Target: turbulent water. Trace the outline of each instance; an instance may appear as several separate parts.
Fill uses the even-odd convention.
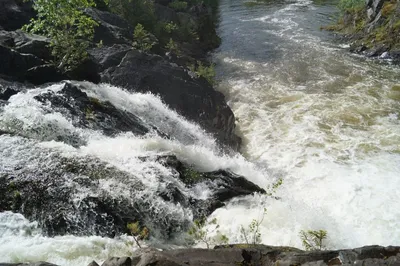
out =
[[[262,240],[264,244],[302,246],[298,234],[302,229],[326,229],[329,235],[327,246],[331,248],[345,248],[371,244],[400,245],[400,117],[400,92],[391,89],[399,80],[399,69],[387,63],[353,57],[332,42],[332,37],[318,29],[320,25],[329,23],[329,17],[335,12],[334,3],[303,1],[276,1],[257,3],[221,0],[220,34],[224,42],[214,56],[220,80],[219,88],[226,96],[237,118],[238,133],[243,139],[242,155],[224,155],[216,148],[215,140],[195,124],[187,121],[170,109],[157,97],[151,94],[130,93],[112,86],[85,83],[86,93],[103,101],[109,101],[118,108],[135,114],[145,122],[153,125],[174,138],[166,140],[153,132],[141,137],[126,133],[113,137],[108,137],[97,131],[75,127],[70,118],[35,100],[35,96],[48,90],[60,91],[62,84],[20,93],[12,97],[7,105],[0,107],[0,129],[19,133],[15,135],[0,135],[0,170],[7,171],[21,165],[33,169],[54,155],[70,158],[93,157],[118,169],[131,172],[138,176],[146,187],[145,192],[150,195],[164,184],[156,176],[167,170],[157,161],[140,161],[141,156],[173,154],[202,171],[230,169],[264,188],[281,177],[284,184],[276,191],[276,198],[257,195],[234,200],[211,215],[219,221],[221,231],[230,237],[230,242],[243,242],[239,227],[247,227],[252,219],[260,217],[263,205],[269,210],[261,226]],[[94,259],[100,262],[110,256],[129,255],[133,249],[125,243],[132,240],[125,236],[116,238],[63,236],[50,238],[42,234],[35,221],[29,221],[19,214],[4,211],[0,216],[0,261],[12,262],[45,260],[63,265],[84,265]],[[183,221],[192,219],[192,212],[180,206],[154,200],[153,204],[159,211]],[[58,135],[70,135],[81,139],[85,144],[77,148],[56,140]],[[124,187],[110,180],[102,184],[102,190],[124,195]],[[206,199],[211,193],[206,187],[184,192],[191,193],[194,197]],[[91,190],[80,193],[96,193]]]
[[[220,89],[226,96],[237,118],[239,135],[243,137],[244,143],[242,151],[248,160],[260,166],[268,167],[272,177],[282,176],[284,184],[278,193],[282,200],[268,203],[268,211],[261,228],[263,242],[267,244],[302,247],[297,233],[303,229],[327,229],[329,236],[327,245],[332,248],[346,248],[370,244],[391,245],[400,245],[400,92],[391,88],[400,82],[400,69],[387,62],[374,61],[352,56],[333,42],[333,37],[327,33],[319,30],[320,26],[331,23],[337,2],[300,0],[296,1],[277,1],[249,2],[222,0],[220,34],[223,42],[215,57],[221,82]],[[233,203],[226,209],[217,210],[214,214],[224,225],[225,232],[236,241],[240,241],[239,229],[241,224],[247,224],[259,214],[257,199],[250,200],[249,206]]]

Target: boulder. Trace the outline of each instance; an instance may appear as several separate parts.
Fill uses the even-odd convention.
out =
[[[95,98],[90,98],[86,93],[82,91],[82,86],[76,85],[72,83],[66,83],[63,89],[56,93],[51,91],[35,96],[35,99],[44,103],[51,103],[52,110],[59,112],[68,117],[71,117],[72,124],[76,127],[93,129],[102,131],[106,135],[114,135],[123,132],[131,132],[137,135],[143,135],[149,132],[151,128],[135,115],[131,113],[118,109],[109,102],[102,102]]]
[[[132,43],[133,35],[133,30],[130,26],[129,23],[119,16],[115,14],[105,11],[101,11],[97,9],[93,8],[87,8],[84,12],[88,15],[100,25],[95,28],[94,39],[93,38],[94,43],[101,43],[104,45],[109,46],[115,44],[126,44],[130,45]]]
[[[19,29],[24,25],[29,23],[30,19],[35,16],[35,13],[30,2],[19,0],[0,0],[0,28],[5,29],[3,30],[11,31]]]
[[[151,92],[158,95],[173,109],[188,119],[198,123],[209,132],[213,134],[222,144],[237,150],[240,144],[240,139],[234,134],[235,124],[234,114],[228,106],[222,93],[215,91],[211,85],[203,78],[195,78],[190,76],[187,70],[183,68],[171,63],[160,56],[143,53],[139,51],[130,49],[126,46],[115,46],[111,47],[91,49],[90,53],[95,59],[101,70],[101,81],[125,88],[130,91],[141,92]]]

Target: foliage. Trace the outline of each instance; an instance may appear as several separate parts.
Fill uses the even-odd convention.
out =
[[[241,226],[240,231],[241,237],[245,240],[246,244],[251,245],[249,244],[254,245],[262,243],[260,228],[260,226],[262,223],[267,213],[267,209],[265,207],[261,215],[262,216],[257,219],[253,219],[248,228],[243,228],[245,227]]]
[[[321,250],[325,249],[325,244],[324,246],[323,242],[327,237],[327,231],[323,230],[315,230],[317,231],[311,230],[306,230],[308,231],[301,230],[300,233],[300,237],[302,241],[302,244],[306,250]]]
[[[153,32],[154,28],[157,23],[157,19],[154,10],[154,5],[153,1],[149,0],[108,0],[108,5],[110,10],[114,13],[122,17],[133,27],[138,24],[142,25],[151,32]]]
[[[143,25],[139,24],[137,24],[134,30],[134,34],[133,36],[134,40],[133,45],[134,47],[145,52],[146,52],[150,51],[152,47],[157,43],[151,39],[151,36],[149,32],[144,29]]]
[[[202,62],[198,61],[197,63],[197,67],[196,67],[193,65],[189,66],[189,70],[190,70],[195,73],[198,77],[202,77],[206,79],[210,84],[214,84],[215,83],[214,78],[215,80],[215,71],[214,64],[212,64],[209,66],[204,66]]]
[[[182,11],[187,9],[188,5],[188,3],[184,1],[182,1],[176,0],[168,4],[168,6],[176,11]]]
[[[180,51],[178,46],[176,42],[171,38],[170,39],[168,43],[167,43],[165,47],[169,53],[173,53],[179,56],[180,55]]]
[[[139,224],[139,222],[135,222],[133,223],[129,223],[127,224],[127,228],[133,237],[138,247],[141,248],[140,242],[139,241],[148,239],[149,237],[149,233],[150,233],[147,227],[141,227]]]
[[[33,7],[37,13],[37,17],[32,19],[30,23],[22,28],[28,32],[45,35],[51,39],[50,46],[52,50],[52,54],[55,59],[55,63],[62,70],[67,71],[74,67],[87,58],[87,50],[93,38],[95,28],[98,24],[91,18],[84,14],[83,9],[95,6],[94,0],[33,0]]]
[[[165,32],[169,33],[170,34],[177,30],[178,28],[178,26],[174,23],[172,21],[168,23],[166,23],[164,24],[164,28]]]
[[[270,197],[276,194],[277,189],[283,184],[283,179],[281,178],[279,178],[278,181],[277,181],[271,185],[268,185],[266,191],[266,195],[270,196]]]
[[[206,245],[207,249],[209,249],[211,245],[222,244],[228,244],[229,240],[229,238],[225,235],[221,234],[218,230],[220,226],[219,225],[216,218],[212,219],[212,220],[207,222],[207,221],[204,217],[203,219],[195,220],[192,226],[189,230],[188,232],[189,236],[191,236],[194,241],[203,243]],[[214,233],[214,232],[218,233],[216,238],[211,236],[210,234]]]
[[[365,1],[363,0],[340,0],[339,5],[338,4],[339,9],[343,11],[347,11],[359,9],[364,7],[365,3]]]

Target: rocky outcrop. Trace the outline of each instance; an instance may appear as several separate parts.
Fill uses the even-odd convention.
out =
[[[147,226],[155,237],[159,239],[167,239],[177,233],[187,230],[191,221],[175,215],[168,210],[178,207],[193,213],[194,217],[198,218],[208,215],[217,208],[224,206],[224,202],[235,197],[264,191],[244,178],[225,171],[210,172],[206,173],[200,172],[181,162],[172,156],[154,158],[150,157],[143,157],[139,159],[143,162],[150,161],[158,161],[166,167],[167,171],[157,173],[155,168],[156,177],[157,181],[150,190],[143,184],[140,177],[135,174],[119,170],[93,158],[72,159],[54,153],[37,160],[38,165],[35,169],[21,163],[18,169],[0,169],[0,211],[12,211],[21,213],[29,219],[37,221],[45,234],[49,236],[70,234],[79,235],[101,235],[110,237],[128,232],[126,227],[127,223],[137,221]],[[188,192],[197,187],[207,187],[212,193],[208,199],[195,198],[196,193]],[[123,192],[110,190],[106,184],[114,184],[124,188]],[[170,207],[160,207],[164,205]]]
[[[155,94],[160,95],[164,102],[183,116],[198,123],[208,131],[212,133],[221,143],[237,150],[241,141],[234,133],[235,123],[234,114],[227,105],[224,96],[219,92],[215,91],[209,83],[203,78],[193,78],[187,70],[172,63],[160,56],[147,54],[122,45],[115,45],[111,47],[97,48],[89,52],[100,66],[101,81],[125,88],[130,91],[142,92],[146,92],[150,91]]]
[[[228,247],[222,246],[212,250],[208,249],[184,249],[161,251],[151,249],[139,251],[140,254],[131,258],[124,258],[119,265],[115,258],[105,261],[101,266],[151,266],[165,266],[204,265],[215,265],[234,266],[239,265],[250,266],[255,265],[259,266],[282,265],[326,266],[331,265],[390,265],[400,265],[400,247],[395,247],[367,246],[360,248],[349,250],[315,251],[304,251],[290,247],[280,247],[260,245],[232,245]]]
[[[396,266],[400,265],[400,247],[365,246],[360,248],[343,250],[317,251],[304,251],[290,247],[255,245],[239,245],[216,247],[216,249],[182,249],[161,251],[148,248],[139,250],[135,256],[131,257],[111,258],[102,263],[101,266],[184,266],[188,265],[195,266],[205,265],[222,266],[270,266],[274,265],[295,266],[321,266],[344,265],[349,266],[353,265],[368,266],[366,265],[382,266],[387,265]],[[53,264],[0,264],[0,266],[45,266]],[[100,264],[93,262],[87,266],[95,266]]]
[[[91,8],[84,11],[100,24],[95,32],[94,43],[102,42],[103,47],[91,49],[89,58],[72,70],[65,73],[62,73],[50,63],[52,57],[49,48],[49,40],[43,37],[25,33],[21,31],[0,31],[0,56],[2,60],[0,67],[0,77],[6,80],[39,85],[50,82],[57,82],[68,79],[73,80],[87,80],[95,83],[104,82],[125,88],[130,91],[149,92],[160,95],[164,102],[179,113],[190,120],[198,123],[217,138],[222,145],[238,150],[241,140],[234,134],[235,120],[233,113],[227,105],[223,95],[215,90],[205,79],[196,77],[186,69],[171,62],[168,58],[152,54],[143,53],[131,47],[133,31],[125,20],[114,14]],[[218,45],[207,43],[211,40],[205,34],[214,34],[204,29],[200,35],[203,39],[204,49],[187,44],[186,50],[205,55],[205,50]],[[178,13],[162,5],[162,8],[170,10],[175,16],[177,23],[189,23],[190,17],[187,13]],[[207,19],[207,10],[197,7],[190,11],[198,21]],[[9,8],[19,6],[15,0],[7,0]],[[8,98],[11,92],[8,88],[6,92],[2,90],[2,99]],[[33,15],[23,8],[22,12],[27,18]],[[207,23],[203,21],[200,27],[207,27]],[[200,55],[191,55],[197,57]]]
[[[400,60],[400,5],[398,1],[378,0],[365,0],[365,7],[350,8],[344,11],[344,15],[338,24],[327,28],[338,32],[343,36],[345,41],[351,41],[350,51],[355,53],[362,54],[368,57],[376,57],[382,59],[392,59],[399,64]]]
[[[25,1],[7,0],[0,0],[0,30],[3,29],[9,31],[20,29],[23,25],[28,24],[30,20],[35,14],[31,6],[31,4]]]

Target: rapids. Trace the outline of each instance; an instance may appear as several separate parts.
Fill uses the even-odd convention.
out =
[[[143,162],[137,159],[143,156],[172,154],[201,171],[229,169],[262,187],[267,187],[279,178],[283,178],[283,184],[277,191],[274,198],[257,195],[233,200],[225,207],[215,211],[210,218],[217,218],[221,232],[229,236],[231,242],[243,242],[239,227],[247,227],[251,220],[260,216],[261,207],[265,206],[268,210],[261,226],[262,241],[266,244],[301,247],[299,231],[305,229],[324,229],[328,231],[327,247],[332,248],[352,248],[368,244],[400,245],[400,92],[391,88],[398,83],[400,70],[388,62],[377,62],[350,55],[334,42],[332,36],[319,30],[319,26],[330,23],[330,16],[335,14],[335,1],[269,1],[247,4],[242,1],[221,0],[219,33],[222,38],[222,45],[213,55],[217,68],[219,83],[218,89],[224,93],[237,119],[237,132],[243,139],[242,154],[223,154],[216,146],[216,141],[196,124],[186,120],[168,107],[156,95],[133,93],[105,84],[96,85],[85,83],[88,95],[110,102],[119,109],[133,112],[146,123],[153,125],[169,134],[172,139],[165,139],[152,132],[140,137],[125,133],[113,137],[105,136],[100,132],[73,126],[70,118],[35,100],[34,96],[46,90],[61,90],[62,84],[52,85],[44,89],[34,89],[12,96],[8,104],[0,107],[0,130],[11,131],[16,135],[0,135],[0,170],[6,172],[17,167],[38,167],[39,163],[51,162],[53,155],[71,158],[92,157],[122,170],[131,172],[140,177],[147,195],[151,195],[154,189],[163,185],[156,175],[167,170],[155,161]],[[0,257],[2,262],[20,262],[44,260],[62,265],[85,265],[92,260],[100,262],[108,257],[130,255],[133,248],[126,243],[133,240],[127,235],[113,239],[94,236],[85,237],[71,236],[47,237],[42,234],[35,221],[29,221],[19,214],[4,211],[0,216]],[[181,221],[192,219],[192,212],[180,206],[154,201],[154,208]],[[206,200],[211,193],[207,187],[199,187],[185,192]],[[82,145],[75,147],[57,140],[58,135],[67,135],[80,140]],[[116,191],[123,195],[124,187],[112,182],[102,184],[103,191]],[[163,240],[155,238],[148,244],[156,244]],[[179,236],[170,246],[180,245]]]

